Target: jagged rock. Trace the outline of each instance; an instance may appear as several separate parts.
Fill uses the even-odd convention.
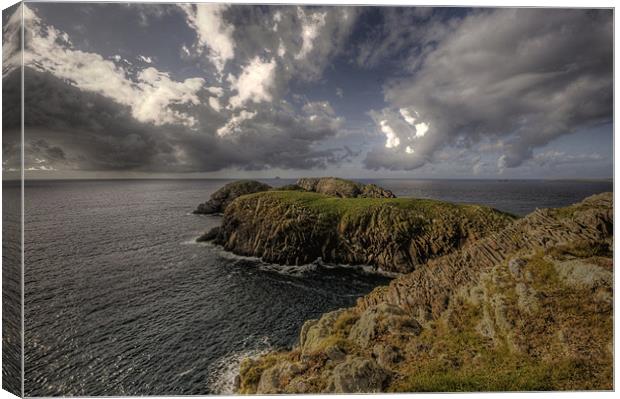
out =
[[[310,192],[315,192],[331,196],[346,198],[354,198],[358,197],[371,198],[397,198],[390,190],[384,189],[373,184],[364,184],[338,178],[328,177],[323,178],[301,178],[297,181],[297,185],[303,189]]]
[[[599,287],[611,287],[613,284],[613,272],[612,272],[585,260],[574,259],[576,260],[560,261],[554,262],[555,268],[565,284],[578,287],[591,289],[593,290]]]
[[[324,314],[320,319],[306,321],[302,327],[300,335],[299,344],[303,353],[309,353],[321,347],[323,339],[331,335],[332,329],[334,323],[344,310],[340,309],[335,311]]]
[[[338,365],[334,368],[329,386],[330,391],[336,393],[372,393],[381,392],[390,376],[389,372],[378,365],[374,360],[357,357],[350,357],[344,362]]]
[[[605,193],[587,198],[581,203],[560,211],[544,209],[538,210],[498,231],[483,238],[461,250],[436,259],[429,260],[427,267],[420,268],[391,282],[388,289],[381,288],[374,294],[369,295],[358,301],[362,309],[374,306],[381,302],[398,304],[415,316],[419,322],[433,319],[444,311],[448,305],[446,298],[450,298],[459,287],[468,286],[483,273],[488,271],[496,265],[511,259],[509,255],[524,251],[542,250],[563,244],[579,242],[589,242],[596,245],[607,240],[614,228],[600,230],[600,226],[608,226],[613,220],[612,193]],[[585,225],[578,221],[585,211],[592,225]],[[427,283],[434,280],[434,284]]]
[[[388,331],[393,334],[401,334],[418,335],[421,331],[421,327],[417,321],[409,316],[404,310],[397,306],[382,303],[375,307],[367,309],[363,312],[358,320],[352,327],[348,338],[363,348],[376,337]]]
[[[307,264],[320,258],[325,262],[358,265],[371,265],[387,271],[402,273],[410,271],[429,259],[447,253],[511,223],[514,217],[485,207],[453,204],[429,200],[387,198],[380,201],[361,198],[332,198],[315,193],[291,191],[272,191],[243,196],[228,207],[214,242],[239,255],[255,256],[272,263],[295,265]]]
[[[303,366],[297,363],[287,362],[283,362],[273,366],[273,367],[266,369],[262,374],[259,381],[256,393],[259,394],[276,394],[284,392],[282,384],[283,380],[288,379],[304,370]]]
[[[228,205],[235,199],[240,196],[265,191],[266,191],[272,188],[268,185],[257,181],[249,180],[242,180],[229,183],[212,194],[209,200],[203,204],[199,204],[197,208],[193,213],[198,214],[206,214],[223,213]]]
[[[374,184],[366,184],[362,186],[361,193],[357,196],[365,198],[397,198],[390,190],[384,189]]]
[[[355,392],[448,390],[463,389],[476,391],[495,390],[608,390],[613,388],[613,268],[609,246],[613,229],[613,213],[611,192],[588,199],[571,207],[554,210],[540,210],[454,253],[431,260],[413,272],[394,279],[388,287],[381,287],[359,300],[355,308],[339,310],[336,317],[329,316],[305,325],[299,342],[308,342],[308,332],[312,327],[313,365],[302,371],[287,385],[288,377],[284,375],[284,392]],[[342,361],[341,346],[347,357]]]
[[[196,239],[196,242],[206,242],[215,239],[220,231],[220,227],[216,226]]]

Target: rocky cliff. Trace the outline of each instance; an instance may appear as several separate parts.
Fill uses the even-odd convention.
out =
[[[240,196],[270,190],[272,186],[253,180],[241,180],[233,182],[227,184],[213,193],[208,201],[199,205],[193,213],[198,214],[206,214],[223,213],[228,205],[235,199]]]
[[[385,189],[373,184],[364,184],[338,178],[330,177],[322,178],[300,178],[297,182],[297,186],[308,192],[314,192],[331,196],[343,198],[397,198],[390,190]]]
[[[410,271],[430,259],[447,253],[511,223],[514,217],[486,207],[469,205],[457,205],[434,200],[383,198],[337,198],[312,192],[292,191],[269,191],[240,197],[227,207],[221,225],[203,236],[201,240],[211,240],[236,254],[259,257],[268,262],[293,265],[306,264],[319,258],[332,263],[373,265],[385,271],[402,273]]]
[[[613,259],[613,197],[610,192],[591,197],[576,205],[560,209],[539,210],[476,242],[448,255],[431,260],[413,272],[393,280],[388,287],[381,287],[359,300],[356,307],[334,311],[305,323],[301,330],[298,344],[290,351],[271,353],[255,359],[247,359],[241,364],[238,391],[242,393],[272,393],[461,391],[536,390],[608,390],[613,388]]]

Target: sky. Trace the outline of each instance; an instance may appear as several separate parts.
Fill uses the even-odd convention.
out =
[[[3,11],[3,172],[19,170],[19,107],[7,99],[18,99],[21,73],[20,33],[22,10],[24,23],[25,165],[28,178],[154,177],[266,177],[331,176],[369,178],[610,178],[613,174],[613,15],[611,10],[553,9],[225,5],[221,4],[35,3]]]

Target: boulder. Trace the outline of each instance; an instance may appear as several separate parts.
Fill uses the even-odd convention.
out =
[[[344,311],[344,308],[324,314],[320,319],[309,320],[305,322],[302,327],[300,334],[299,345],[303,353],[310,353],[322,347],[324,339],[329,337],[332,333],[334,323]]]
[[[390,376],[389,372],[378,365],[376,361],[360,357],[349,357],[347,360],[341,363],[334,368],[328,390],[335,393],[373,393],[382,392]]]
[[[362,313],[359,319],[352,327],[348,338],[361,347],[365,347],[376,338],[381,335],[387,333],[395,335],[411,335],[415,336],[419,335],[422,329],[421,325],[401,308],[397,306],[385,303],[382,303],[377,306],[367,309]]]
[[[196,239],[196,242],[205,242],[213,240],[216,238],[220,230],[219,226],[213,228]]]

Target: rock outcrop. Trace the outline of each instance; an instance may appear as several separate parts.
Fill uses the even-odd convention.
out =
[[[389,190],[384,189],[373,184],[363,184],[343,179],[329,177],[325,178],[302,178],[297,181],[297,184],[291,184],[272,189],[279,191],[303,191],[316,192],[335,197],[348,198],[395,198],[395,195]],[[235,199],[244,195],[271,190],[272,186],[253,180],[242,180],[229,183],[212,194],[208,201],[199,205],[193,213],[198,214],[214,214],[223,213],[228,205]]]
[[[212,194],[208,201],[199,205],[193,213],[198,214],[208,214],[223,213],[228,205],[235,199],[240,196],[270,190],[272,186],[253,180],[242,180],[229,183]]]
[[[411,273],[394,279],[388,287],[381,287],[359,300],[357,306],[328,313],[319,319],[306,322],[301,330],[298,344],[291,350],[246,360],[240,370],[239,393],[403,392],[429,391],[434,392],[469,391],[613,390],[613,195],[605,192],[568,208],[539,210],[484,238],[453,253],[431,260]],[[277,372],[278,379],[269,377]],[[262,384],[264,377],[270,384]]]
[[[390,190],[385,189],[373,184],[364,184],[338,178],[329,177],[323,178],[301,178],[297,181],[297,185],[307,192],[314,192],[331,196],[343,198],[397,198]]]
[[[336,198],[312,192],[288,191],[271,191],[244,196],[231,203],[226,209],[221,226],[206,235],[216,243],[237,254],[259,257],[268,262],[292,265],[307,264],[319,258],[326,262],[356,265],[372,265],[385,271],[403,273],[411,271],[427,260],[447,253],[511,223],[514,217],[486,207],[469,205],[458,205],[432,200],[384,198]]]

